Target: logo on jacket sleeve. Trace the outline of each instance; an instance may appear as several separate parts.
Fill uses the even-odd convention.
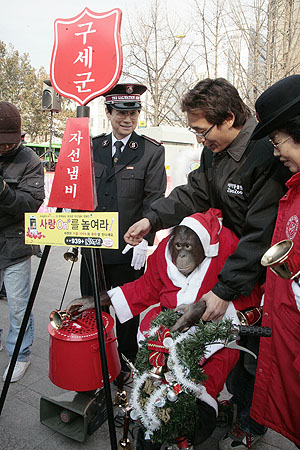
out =
[[[239,184],[233,183],[228,183],[227,188],[227,193],[235,195],[243,196],[243,186]]]
[[[289,218],[289,219],[286,226],[286,234],[287,238],[293,240],[297,232],[299,225],[299,220],[297,216],[295,215],[294,215]]]

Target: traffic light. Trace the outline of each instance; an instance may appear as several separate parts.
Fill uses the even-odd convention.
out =
[[[61,110],[61,97],[53,88],[50,80],[44,80],[43,82],[42,103],[42,110],[45,111],[60,112]]]

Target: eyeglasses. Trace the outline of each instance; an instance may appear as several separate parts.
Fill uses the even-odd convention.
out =
[[[282,144],[284,143],[292,137],[290,136],[277,143],[273,143],[275,142],[271,139],[269,139],[269,141],[277,151],[278,149],[278,147]]]
[[[216,124],[212,124],[207,130],[203,132],[198,132],[189,126],[188,130],[194,134],[204,142],[205,141],[207,136],[212,129],[215,125]]]

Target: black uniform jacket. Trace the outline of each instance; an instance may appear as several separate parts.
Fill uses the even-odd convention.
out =
[[[0,269],[15,264],[24,260],[33,254],[33,247],[25,244],[24,215],[25,212],[36,212],[42,203],[44,196],[44,173],[40,159],[30,148],[25,147],[21,144],[17,149],[13,150],[4,156],[0,156],[0,174],[6,182],[6,186],[0,196]]]
[[[142,218],[150,211],[150,207],[153,202],[163,196],[166,188],[165,155],[165,150],[163,146],[147,137],[139,135],[133,132],[127,144],[117,165],[113,167],[112,160],[112,134],[93,138],[93,150],[98,206],[96,210],[101,212],[114,211],[119,211],[119,250],[110,250],[104,249],[102,253],[104,264],[119,264],[130,263],[132,256],[132,250],[125,255],[121,253],[126,245],[123,236],[131,225]],[[154,232],[146,238],[151,246],[154,239]]]
[[[236,252],[228,258],[219,276],[219,281],[213,289],[213,293],[226,300],[232,300],[240,295],[248,296],[251,292],[255,283],[263,280],[265,272],[260,263],[261,256],[269,248],[275,223],[279,199],[283,196],[286,191],[285,183],[290,177],[290,173],[273,154],[273,147],[266,138],[256,141],[249,141],[252,132],[256,124],[255,118],[250,118],[230,146],[220,153],[214,154],[208,148],[204,148],[201,157],[200,167],[189,174],[187,184],[174,189],[166,199],[159,200],[153,205],[150,213],[145,216],[150,220],[154,231],[178,224],[183,218],[196,212],[202,212],[212,207],[221,209],[223,214],[223,224],[235,232],[240,239]]]

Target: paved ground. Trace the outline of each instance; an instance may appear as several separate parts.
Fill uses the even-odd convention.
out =
[[[35,339],[32,351],[32,363],[25,375],[19,382],[10,385],[0,420],[0,450],[73,450],[86,448],[90,450],[104,450],[111,449],[107,422],[100,427],[94,434],[88,437],[85,443],[80,443],[66,437],[48,428],[40,423],[40,396],[52,397],[65,392],[52,384],[48,377],[48,334],[47,329],[49,313],[59,306],[71,263],[64,261],[63,254],[66,249],[57,247],[51,249],[44,274],[34,306],[35,326]],[[255,446],[253,450],[294,450],[295,446],[289,441],[270,429],[264,438]],[[64,305],[79,295],[79,262],[74,267],[73,275],[65,297]],[[211,439],[194,450],[217,450],[218,439],[224,434],[224,429],[218,427]],[[4,330],[4,338],[8,330],[8,313],[6,301],[0,301],[0,325]],[[5,348],[0,354],[0,374],[2,375],[9,359]],[[39,263],[40,259],[33,257],[33,278]],[[117,429],[117,440],[121,439],[121,429]],[[115,387],[112,387],[112,398],[115,394]],[[1,376],[0,385],[1,392],[3,384]]]

